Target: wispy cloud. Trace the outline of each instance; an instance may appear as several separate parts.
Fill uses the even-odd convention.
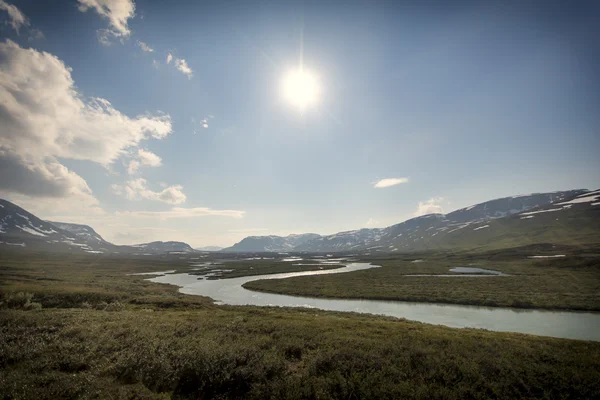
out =
[[[142,165],[147,166],[157,167],[162,165],[162,159],[157,155],[147,150],[140,148],[137,153]]]
[[[36,40],[40,40],[45,38],[45,37],[42,31],[38,29],[31,29],[30,32],[28,40],[31,41]]]
[[[19,10],[15,5],[10,4],[3,0],[0,0],[0,19],[3,11],[7,12],[8,20],[4,22],[12,27],[19,36],[20,34],[20,28],[25,27],[28,31],[28,40],[30,41],[44,39],[44,33],[38,29],[32,28],[29,20],[26,15]]]
[[[219,216],[237,218],[242,218],[246,211],[234,210],[221,210],[208,208],[204,207],[188,208],[175,207],[167,211],[145,211],[123,212],[117,212],[116,216],[126,216],[142,218],[156,218],[164,220],[168,219],[179,218],[206,217],[204,216]]]
[[[378,220],[373,218],[369,218],[365,223],[364,226],[368,228],[376,227],[381,225],[381,222]]]
[[[181,59],[173,56],[172,53],[168,53],[166,60],[166,64],[171,64],[172,61],[175,68],[176,68],[190,79],[193,77],[193,70],[190,68],[185,59]]]
[[[378,181],[374,184],[374,188],[384,188],[394,186],[399,184],[406,183],[410,180],[409,179],[405,177],[401,177],[403,178],[388,178],[382,179]]]
[[[79,4],[79,11],[84,12],[90,9],[95,10],[99,15],[108,20],[110,29],[102,29],[98,31],[98,38],[101,43],[107,45],[111,43],[111,38],[117,38],[121,40],[127,39],[131,33],[127,21],[135,16],[135,4],[133,0],[78,0]]]
[[[180,204],[186,201],[186,196],[183,192],[183,187],[180,185],[175,185],[169,186],[160,191],[154,191],[149,188],[147,182],[144,178],[130,179],[123,185],[112,184],[111,188],[115,194],[122,196],[130,200],[139,200],[144,199],[164,202],[170,204]]]
[[[146,43],[138,40],[139,41],[136,41],[137,46],[140,47],[141,50],[145,52],[154,52],[154,49],[151,47]]]
[[[417,209],[414,214],[414,216],[420,216],[430,214],[439,213],[443,213],[443,208],[441,203],[444,201],[444,197],[437,197],[429,199],[425,202],[419,202]]]
[[[9,19],[9,23],[14,30],[18,33],[21,26],[28,26],[29,22],[28,18],[15,6],[11,4],[6,3],[4,0],[0,0],[0,10],[7,11]]]
[[[191,68],[188,65],[185,59],[177,59],[176,57],[175,62],[175,66],[178,70],[184,74],[190,79],[193,77],[193,72]]]
[[[128,167],[128,173],[131,175],[135,174],[138,170],[140,166],[157,167],[162,166],[162,159],[157,155],[147,150],[139,148],[135,157],[135,158],[130,161]]]

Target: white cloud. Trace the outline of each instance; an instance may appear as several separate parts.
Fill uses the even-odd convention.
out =
[[[28,26],[29,24],[28,18],[15,6],[11,4],[6,3],[4,0],[0,0],[0,10],[6,11],[8,14],[9,20],[8,22],[14,30],[18,33],[21,26]]]
[[[170,52],[167,55],[166,60],[166,64],[171,64],[172,61],[174,63],[173,64],[178,70],[184,74],[190,79],[193,77],[193,70],[190,68],[185,59],[181,59],[173,56]]]
[[[135,158],[130,161],[128,167],[128,173],[131,175],[135,174],[138,170],[140,166],[158,167],[162,165],[162,159],[157,155],[147,150],[141,148],[137,150],[137,154]]]
[[[31,41],[36,40],[40,40],[45,38],[43,32],[38,29],[31,29],[30,32],[28,40]]]
[[[107,167],[121,156],[125,156],[135,150],[141,141],[150,138],[163,139],[172,132],[171,120],[168,115],[142,115],[131,118],[119,112],[107,100],[100,98],[84,99],[76,89],[71,74],[71,69],[55,56],[46,52],[22,48],[14,42],[8,40],[0,44],[0,153],[1,162],[8,171],[14,171],[13,175],[2,174],[0,189],[35,197],[71,197],[87,198],[87,202],[95,202],[90,189],[82,178],[58,162],[60,158],[91,161]],[[147,153],[137,157],[151,163]],[[16,176],[24,177],[20,183]]]
[[[210,216],[220,216],[236,218],[242,218],[246,211],[234,210],[217,210],[204,207],[186,208],[175,207],[168,211],[146,211],[124,212],[117,212],[116,216],[125,216],[143,218],[158,218],[162,220],[177,218],[186,218]]]
[[[191,68],[188,65],[185,59],[180,59],[176,58],[175,61],[175,67],[189,78],[190,80],[193,76],[193,72]]]
[[[384,188],[408,182],[408,178],[402,177],[404,178],[388,178],[382,179],[376,182],[374,186],[374,188]]]
[[[107,19],[111,28],[109,29],[103,29],[98,31],[98,37],[101,43],[106,44],[110,44],[110,38],[113,37],[121,39],[125,39],[129,37],[131,32],[128,26],[128,19],[135,17],[135,4],[133,0],[78,0],[79,4],[79,11],[84,12],[90,9],[94,10],[101,16]]]
[[[157,167],[162,165],[162,159],[157,155],[147,150],[141,149],[142,148],[138,149],[138,156],[140,160],[142,165],[147,166]]]
[[[0,146],[0,169],[2,177],[0,181],[0,191],[7,193],[1,197],[16,198],[10,193],[19,193],[23,195],[34,197],[62,198],[77,198],[89,205],[97,205],[97,200],[93,197],[92,192],[83,178],[68,169],[57,161],[49,160],[42,162],[32,161],[22,157],[14,152]]]
[[[140,161],[136,160],[131,160],[128,165],[127,171],[129,175],[133,175],[136,174],[140,166]]]
[[[443,196],[429,199],[425,202],[419,202],[416,212],[415,211],[414,216],[420,216],[428,214],[443,213],[443,208],[441,204],[444,200]]]
[[[119,185],[115,184],[111,185],[113,192],[130,200],[138,200],[145,199],[164,202],[170,204],[180,204],[186,201],[186,196],[183,192],[183,187],[180,185],[175,185],[169,186],[160,191],[154,191],[149,188],[147,182],[144,178],[138,178],[127,181],[125,185]]]
[[[152,52],[155,50],[152,48],[146,43],[138,40],[136,43],[140,48],[142,51],[147,52]]]
[[[377,227],[381,225],[380,221],[372,218],[369,218],[365,223],[365,225],[364,226],[369,228],[373,227]]]
[[[158,69],[160,67],[160,63],[155,59],[153,59],[152,64],[154,68]]]
[[[115,33],[114,31],[107,29],[101,29],[97,30],[97,38],[100,43],[105,46],[110,46],[112,43],[113,38],[118,37]]]

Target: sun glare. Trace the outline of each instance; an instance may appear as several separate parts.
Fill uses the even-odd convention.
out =
[[[309,72],[301,68],[296,70],[291,71],[286,74],[282,82],[282,89],[284,98],[291,104],[298,108],[300,111],[304,111],[308,107],[317,103],[319,95],[319,89],[318,82],[315,76]]]

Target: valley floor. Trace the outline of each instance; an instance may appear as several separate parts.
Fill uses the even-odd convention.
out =
[[[557,256],[559,251],[566,257],[530,258],[536,250],[527,247],[478,254],[424,253],[418,255],[374,258],[367,260],[383,267],[349,273],[323,276],[309,276],[281,279],[252,281],[243,285],[246,289],[300,296],[428,302],[485,306],[569,310],[600,311],[600,252],[597,248],[577,249],[554,249],[552,254]],[[408,275],[444,275],[453,274],[449,268],[460,267],[488,268],[511,276],[463,277],[415,276]]]
[[[2,297],[0,316],[0,391],[8,399],[106,398],[155,399],[180,398],[331,399],[395,398],[432,399],[494,398],[600,398],[600,343],[463,329],[454,329],[383,317],[299,309],[217,306],[205,297],[181,295],[174,286],[154,284],[126,273],[166,270],[185,267],[180,260],[116,259],[101,257],[0,254],[0,290]]]

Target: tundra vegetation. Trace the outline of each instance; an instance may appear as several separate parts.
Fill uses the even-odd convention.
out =
[[[189,269],[189,262],[175,257],[121,257],[4,253],[0,254],[1,297],[0,322],[0,391],[6,399],[104,398],[155,399],[205,399],[214,398],[303,399],[425,398],[431,399],[496,398],[600,398],[600,343],[466,329],[455,329],[384,317],[303,309],[218,306],[206,297],[181,295],[174,286],[153,283],[127,273]],[[512,270],[505,264],[492,268],[515,274],[519,268],[549,269],[552,275],[565,268],[573,275],[584,274],[583,280],[591,279],[590,266],[581,260],[568,268],[552,261],[537,261]],[[411,263],[407,271],[446,271],[453,257],[463,257],[465,261],[472,256],[447,254],[448,263],[439,268],[429,263]],[[396,260],[375,260],[389,266],[371,272],[377,275],[386,269],[401,268],[411,260],[398,255]],[[507,255],[486,255],[491,262]],[[266,261],[256,260],[252,272]],[[580,258],[595,258],[588,252]]]
[[[600,311],[600,246],[569,246],[535,245],[476,253],[468,252],[427,252],[394,256],[370,256],[365,260],[383,267],[341,274],[252,281],[243,285],[247,289],[301,296],[430,302],[471,305],[568,310]],[[414,275],[444,275],[453,274],[450,269],[458,266],[488,269],[502,272],[510,276],[463,277],[409,276]]]

